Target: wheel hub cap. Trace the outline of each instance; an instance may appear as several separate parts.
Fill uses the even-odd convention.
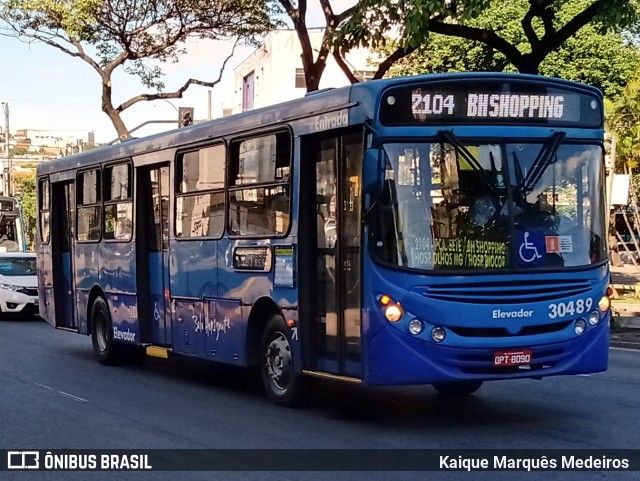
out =
[[[266,351],[266,363],[267,371],[273,382],[278,389],[284,390],[291,375],[291,351],[287,338],[281,333],[277,333],[268,345]]]

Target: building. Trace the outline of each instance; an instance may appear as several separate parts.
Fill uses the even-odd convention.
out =
[[[295,30],[277,30],[268,34],[263,45],[255,51],[234,70],[234,81],[232,105],[223,107],[225,115],[267,106],[304,96],[307,93],[301,59],[302,50]],[[376,69],[368,65],[368,59],[372,55],[367,49],[355,49],[348,53],[345,60],[356,76],[363,79],[370,78]],[[320,89],[345,86],[351,83],[330,54],[327,60],[327,65],[321,78]],[[310,29],[309,34],[315,55],[321,45],[323,29]]]
[[[20,129],[9,135],[9,145],[10,157],[7,159],[6,136],[0,136],[0,195],[8,195],[9,192],[16,193],[19,189],[18,178],[33,175],[36,167],[40,162],[55,158],[80,152],[88,148],[93,148],[92,144],[66,132],[60,132],[52,130],[26,129]],[[92,140],[93,131],[88,133],[88,141]],[[9,187],[9,179],[11,179],[11,187]]]

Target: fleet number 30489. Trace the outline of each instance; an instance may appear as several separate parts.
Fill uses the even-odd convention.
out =
[[[585,299],[579,299],[575,301],[571,301],[566,303],[554,303],[549,305],[549,312],[548,316],[550,319],[561,318],[570,315],[580,315],[589,312],[593,304],[593,300],[590,297]]]

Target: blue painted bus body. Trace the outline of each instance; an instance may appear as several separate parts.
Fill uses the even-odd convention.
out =
[[[452,82],[463,79],[498,79],[538,82],[539,77],[486,74],[454,74],[371,82],[323,93],[280,105],[145,138],[42,164],[38,168],[38,179],[118,159],[132,159],[135,167],[172,159],[184,148],[211,139],[229,140],[271,126],[286,126],[293,131],[290,226],[285,234],[264,238],[178,238],[171,230],[167,257],[157,252],[148,253],[153,308],[149,317],[140,320],[137,294],[136,235],[128,242],[75,242],[73,262],[73,282],[78,333],[90,334],[91,303],[97,294],[107,298],[116,339],[124,343],[161,345],[176,353],[245,367],[251,364],[251,321],[255,306],[274,303],[284,319],[302,330],[312,321],[301,317],[299,277],[308,266],[297,257],[293,286],[277,285],[274,267],[266,272],[235,270],[233,260],[236,248],[267,247],[272,256],[276,247],[300,247],[301,185],[300,170],[311,161],[301,151],[301,139],[318,132],[318,113],[347,108],[349,126],[369,126],[373,147],[383,139],[409,139],[436,138],[444,125],[394,126],[384,125],[378,117],[382,95],[388,88],[421,82]],[[364,225],[361,246],[360,361],[344,360],[341,374],[357,378],[367,385],[417,384],[472,380],[494,380],[596,372],[606,370],[610,313],[604,311],[602,320],[577,336],[574,329],[575,314],[549,321],[549,304],[586,302],[596,307],[607,288],[609,276],[606,259],[596,264],[557,272],[529,271],[506,273],[441,274],[410,271],[381,263],[371,256],[370,226]],[[469,124],[444,126],[457,137],[476,139],[508,139],[525,142],[553,137],[556,127]],[[520,367],[496,369],[491,362],[497,350],[531,349],[534,362]],[[602,126],[594,128],[563,127],[567,140],[602,143]],[[403,316],[398,322],[388,322],[378,299],[386,294],[403,307]],[[292,355],[296,373],[306,370],[304,349],[292,331]],[[51,286],[41,290],[41,314],[54,325]],[[447,326],[447,338],[435,343],[430,334],[435,326]],[[419,335],[409,333],[409,321],[420,319],[425,327]],[[557,87],[577,88],[573,83],[544,79]],[[334,366],[332,359],[318,361],[317,367]],[[43,272],[51,271],[45,260],[38,263]],[[175,213],[175,197],[171,197],[170,219]],[[145,340],[141,322],[150,326]],[[48,256],[51,250],[45,243],[41,252]],[[176,185],[173,169],[170,184]]]

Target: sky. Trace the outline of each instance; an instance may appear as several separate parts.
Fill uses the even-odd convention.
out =
[[[96,142],[103,143],[115,140],[117,136],[109,118],[100,109],[101,80],[97,73],[85,62],[71,57],[50,46],[38,43],[27,43],[15,38],[0,36],[0,64],[3,68],[0,77],[0,101],[9,103],[10,119],[9,131],[13,133],[19,129],[32,129],[51,130],[86,140],[89,131],[94,131]],[[196,119],[206,119],[208,112],[208,91],[211,90],[213,116],[224,106],[229,106],[232,92],[233,69],[252,53],[253,47],[237,47],[233,58],[228,62],[221,82],[213,89],[192,85],[181,99],[172,99],[168,101],[140,102],[126,110],[122,116],[129,130],[148,120],[175,120],[176,124],[161,124],[149,125],[133,132],[133,136],[142,136],[177,127],[177,109],[181,106],[194,107]],[[231,51],[232,45],[225,42],[199,41],[188,44],[187,53],[177,64],[162,64],[166,92],[176,90],[190,77],[208,81],[217,80],[223,61]],[[118,104],[135,95],[147,92],[137,77],[131,76],[118,70],[113,79],[114,105]],[[309,26],[324,26],[317,0],[310,0],[307,18]],[[337,13],[353,2],[348,0],[333,0],[334,8]],[[4,131],[4,115],[0,115],[0,125]]]

